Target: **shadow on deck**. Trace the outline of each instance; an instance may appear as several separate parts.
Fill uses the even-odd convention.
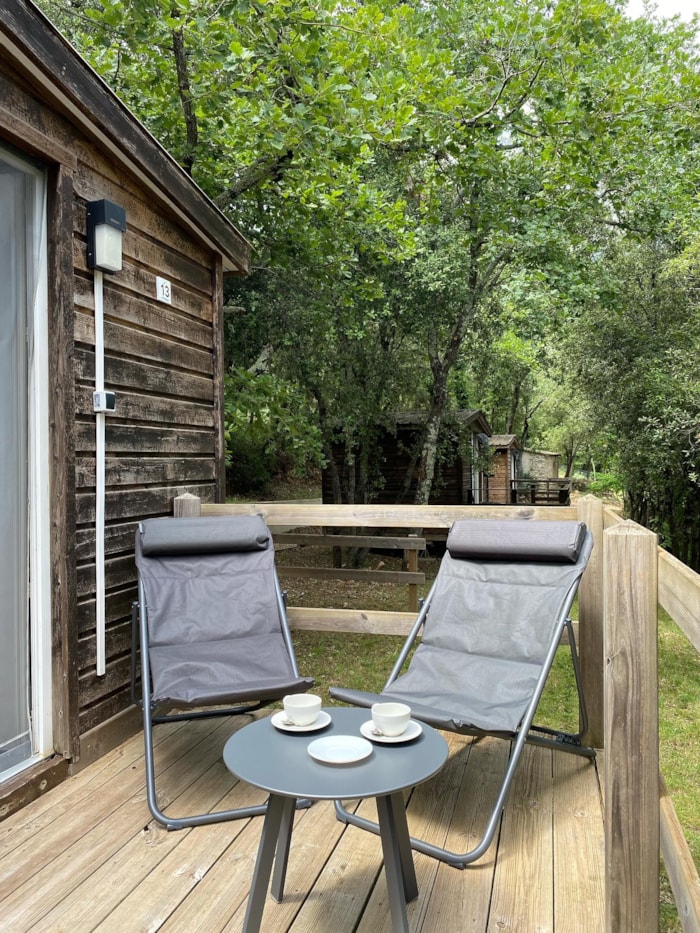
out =
[[[0,824],[0,929],[82,933],[86,931],[241,931],[262,824],[260,818],[219,824],[169,833],[150,820],[145,797],[142,735],[133,738]],[[585,759],[528,746],[521,761],[497,837],[483,859],[462,872],[417,853],[415,859],[419,896],[408,908],[410,930],[426,933],[461,931],[578,931],[590,933],[604,928],[604,848],[601,786],[597,765]],[[297,814],[283,903],[267,900],[262,929],[267,933],[386,931],[391,924],[378,837],[336,821],[332,802],[319,802]],[[460,851],[468,850],[485,819],[506,748],[496,739],[471,740],[449,734],[450,756],[443,772],[407,796],[409,828],[415,834]],[[157,730],[156,766],[161,774],[160,789],[171,794],[172,812],[262,803],[264,793],[234,780],[221,761],[222,748],[230,733],[250,720],[244,718],[170,724]],[[359,812],[375,817],[373,800],[361,802]]]

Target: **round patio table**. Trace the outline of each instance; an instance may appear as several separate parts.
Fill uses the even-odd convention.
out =
[[[331,717],[330,725],[316,732],[285,732],[274,727],[269,718],[256,721],[237,732],[227,741],[224,750],[224,763],[239,778],[270,793],[243,928],[244,933],[259,932],[268,887],[274,863],[271,894],[278,901],[282,900],[295,808],[299,798],[334,800],[375,797],[376,801],[393,929],[394,933],[408,933],[406,903],[418,896],[417,884],[407,825],[403,791],[426,780],[438,772],[447,759],[448,748],[443,736],[424,723],[420,735],[413,741],[383,744],[373,742],[371,753],[365,758],[345,764],[331,764],[317,760],[308,753],[310,743],[321,737],[353,736],[360,739],[360,726],[371,718],[367,709],[332,707],[325,710]]]

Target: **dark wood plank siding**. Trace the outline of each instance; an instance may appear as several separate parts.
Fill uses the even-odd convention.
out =
[[[220,341],[221,263],[216,256],[192,241],[178,226],[153,208],[152,203],[135,182],[117,176],[109,161],[83,140],[77,146],[76,193],[74,239],[76,447],[75,454],[78,651],[81,734],[129,706],[130,607],[136,591],[132,541],[140,518],[172,514],[172,500],[184,487],[209,501],[216,501],[220,482],[221,440],[217,345]],[[95,418],[92,410],[95,364],[93,276],[85,259],[85,201],[106,197],[126,208],[128,229],[123,239],[124,270],[104,276],[105,385],[117,393],[117,410],[106,418],[106,676],[98,677],[95,671]],[[156,300],[156,274],[171,281],[172,302],[169,306]]]
[[[52,554],[55,738],[57,751],[76,758],[82,734],[129,706],[130,607],[136,593],[132,543],[139,519],[172,514],[172,499],[186,488],[206,501],[215,501],[223,489],[222,376],[222,257],[154,199],[152,188],[125,172],[115,159],[59,112],[40,79],[17,71],[0,56],[0,138],[49,166],[49,241],[52,493]],[[127,214],[123,272],[104,275],[105,385],[117,393],[117,410],[106,418],[106,676],[95,674],[95,419],[92,406],[95,368],[93,272],[86,267],[86,201],[107,198],[123,206]],[[171,281],[171,305],[156,300],[156,275]],[[186,210],[194,212],[196,197],[186,191]],[[240,241],[241,265],[245,266],[246,242]],[[229,230],[226,234],[227,250],[236,247]],[[136,136],[128,139],[130,151],[137,146]]]

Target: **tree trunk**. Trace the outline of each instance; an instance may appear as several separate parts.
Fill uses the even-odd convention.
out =
[[[199,140],[197,116],[189,79],[187,60],[187,54],[184,38],[184,29],[172,30],[172,45],[176,68],[178,87],[178,92],[182,108],[186,130],[186,150],[182,159],[183,167],[191,176],[196,154],[196,150]]]
[[[414,500],[416,504],[428,504],[434,478],[440,427],[442,420],[442,415],[441,411],[435,411],[431,416],[425,433],[417,486]]]
[[[516,420],[517,412],[520,402],[521,382],[517,382],[513,390],[510,407],[505,427],[505,433],[510,434],[514,433],[514,427]]]
[[[448,377],[458,358],[460,349],[468,327],[472,321],[476,310],[476,300],[470,300],[462,309],[461,313],[453,328],[449,344],[441,359],[438,353],[431,354],[431,366],[433,377],[430,406],[423,434],[423,445],[420,457],[418,472],[418,481],[414,500],[415,504],[428,504],[435,473],[440,428],[448,403]],[[475,282],[471,294],[476,294]]]
[[[424,505],[428,504],[435,475],[440,429],[447,404],[447,377],[450,370],[443,365],[440,372],[436,373],[433,385],[433,398],[424,429],[423,442],[419,466],[417,485],[414,500],[415,504]]]

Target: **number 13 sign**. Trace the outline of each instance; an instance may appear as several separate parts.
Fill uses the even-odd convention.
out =
[[[156,293],[157,300],[171,305],[171,298],[172,294],[170,281],[159,276],[156,276]]]

